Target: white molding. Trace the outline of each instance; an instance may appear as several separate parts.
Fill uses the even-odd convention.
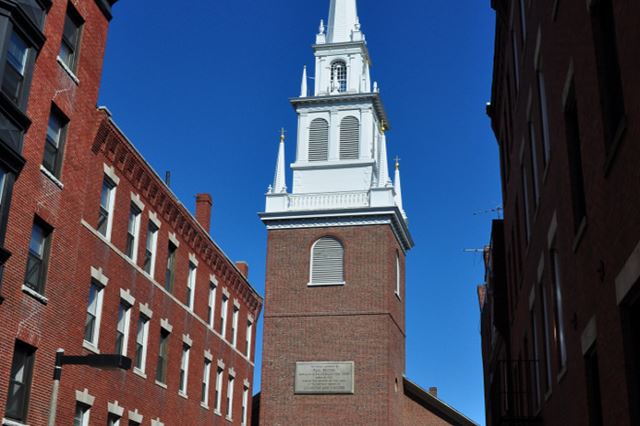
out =
[[[199,262],[195,254],[193,253],[189,253],[189,262],[191,263],[197,268],[199,264]]]
[[[217,278],[214,274],[210,274],[209,279],[210,283],[214,284],[217,287],[219,283]]]
[[[171,333],[173,329],[173,326],[170,324],[168,319],[161,319],[161,328],[167,331],[167,332]]]
[[[190,348],[193,346],[193,341],[189,334],[183,334],[182,336],[182,340],[184,344]]]
[[[236,372],[234,368],[232,367],[233,368],[229,368],[228,373],[228,375],[234,378],[236,377]]]
[[[145,205],[142,201],[140,195],[133,192],[130,193],[131,198],[131,202],[136,205],[136,206],[142,213],[145,209]]]
[[[253,324],[255,323],[255,319],[254,315],[249,313],[247,316],[247,320]]]
[[[130,290],[126,289],[120,288],[120,296],[121,300],[125,301],[132,308],[135,304],[135,299],[131,294]]]
[[[222,359],[218,359],[217,362],[218,369],[219,368],[224,370],[225,368],[225,364],[223,360]]]
[[[4,426],[30,426],[27,424],[23,423],[13,420],[5,418],[4,417],[0,423],[1,424]]]
[[[139,306],[140,313],[150,320],[153,316],[153,312],[150,308],[148,304],[149,303],[143,303],[145,304],[140,303]]]
[[[129,420],[130,420],[137,423],[142,424],[144,417],[144,416],[140,414],[137,408],[133,411],[128,410],[128,414]]]
[[[104,173],[112,182],[115,186],[119,186],[120,178],[117,176],[115,167],[114,166],[110,166],[105,163],[103,163],[103,169]]]
[[[151,420],[151,426],[164,426],[164,423],[160,420],[159,416],[158,418],[154,419]]]
[[[98,347],[90,342],[83,340],[83,345],[82,343],[83,348],[87,350],[96,354],[100,354],[100,351]]]
[[[81,403],[87,406],[92,407],[95,401],[95,396],[90,395],[88,389],[86,388],[82,391],[75,390],[76,401]]]
[[[40,171],[57,186],[62,190],[64,189],[64,185],[61,181],[42,165],[40,165]]]
[[[615,280],[617,302],[619,306],[623,302],[627,295],[633,287],[640,279],[640,240],[637,245],[618,274]]]
[[[595,343],[597,339],[597,327],[596,318],[597,317],[593,316],[588,323],[583,332],[581,336],[581,342],[582,354],[585,355],[591,348]]]
[[[108,402],[108,413],[113,414],[121,418],[124,414],[124,407],[120,406],[117,400],[112,403],[113,402]]]
[[[240,310],[241,306],[241,304],[239,300],[234,298],[233,301],[233,306],[239,310]]]
[[[222,290],[223,295],[224,295],[229,299],[231,297],[231,293],[229,291],[226,287],[223,287]]]
[[[161,228],[162,223],[155,212],[149,211],[148,216],[150,221],[159,229]]]
[[[99,268],[91,267],[91,276],[93,280],[105,287],[108,285],[109,279],[103,272],[103,270],[100,266]]]
[[[205,350],[204,353],[204,358],[209,361],[212,362],[213,362],[213,355],[209,350]]]
[[[49,302],[48,298],[39,293],[38,292],[23,284],[22,287],[22,292],[32,297],[41,303],[45,305],[47,305]]]
[[[168,235],[168,238],[171,243],[177,248],[179,248],[180,244],[179,240],[178,240],[177,236],[174,232],[170,232]]]
[[[248,379],[244,379],[243,384],[246,389],[250,389],[251,388],[251,384]]]
[[[69,67],[60,56],[56,56],[56,60],[58,63],[68,76],[75,84],[77,87],[80,83],[79,79],[76,75]]]

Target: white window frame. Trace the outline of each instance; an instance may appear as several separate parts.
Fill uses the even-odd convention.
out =
[[[103,179],[103,183],[101,189],[101,194],[100,203],[102,203],[102,192],[104,189],[104,185],[109,186],[107,199],[108,204],[106,210],[108,215],[107,220],[107,227],[104,235],[98,231],[107,241],[111,241],[113,226],[113,221],[117,188],[118,184],[118,180],[113,178],[116,176],[111,173],[105,173]],[[102,208],[102,205],[99,206]]]
[[[311,248],[310,252],[309,271],[309,281],[308,286],[340,286],[345,285],[345,253],[344,246],[340,240],[331,236],[324,236],[315,241]],[[338,281],[314,281],[314,253],[318,244],[324,240],[332,240],[336,242],[340,245],[342,257],[341,260],[342,278]]]
[[[223,294],[222,300],[221,315],[221,333],[220,333],[223,339],[227,338],[226,337],[227,321],[228,313],[229,297],[227,294]]]
[[[150,320],[147,316],[142,313],[141,312],[138,321],[138,328],[136,331],[136,351],[137,349],[137,344],[140,343],[142,348],[140,367],[134,366],[134,371],[136,371],[143,375],[145,374],[146,368],[147,357],[147,353],[149,334]],[[142,342],[139,341],[140,335],[142,333]],[[142,321],[142,328],[139,326]],[[135,362],[135,356],[134,358],[134,364]]]
[[[94,285],[96,289],[96,308],[93,335],[93,341],[89,341],[83,338],[83,347],[94,352],[98,352],[101,324],[103,309],[104,289],[105,291],[106,283],[99,280],[94,277],[91,278],[89,291]],[[88,303],[85,311],[85,315],[89,314],[90,305]]]
[[[138,262],[137,261],[139,245],[140,228],[142,213],[142,211],[137,204],[132,201],[130,208],[129,218],[127,226],[127,235],[129,235],[130,228],[131,228],[133,224],[133,234],[132,251],[131,256],[129,256],[130,260],[134,263]]]
[[[223,388],[224,370],[223,366],[218,365],[216,373],[216,393],[215,410],[214,410],[216,414],[221,415],[222,395]]]
[[[90,412],[92,407],[84,403],[78,401],[77,403],[76,401],[76,411],[74,419],[74,426],[76,423],[76,419],[78,411],[81,410],[81,417],[80,422],[81,420],[81,426],[90,426]]]
[[[227,408],[226,419],[231,421],[233,418],[233,403],[234,395],[235,377],[229,373],[228,377],[227,394]]]
[[[108,426],[120,426],[121,422],[121,416],[119,416],[114,413],[108,413]],[[112,418],[116,418],[115,419],[112,423],[111,420]]]
[[[209,297],[208,304],[209,309],[207,322],[208,320],[209,327],[213,329],[215,325],[215,311],[217,291],[217,282],[213,277],[210,281]]]
[[[232,345],[235,349],[237,347],[238,327],[239,321],[239,317],[240,307],[234,304],[233,308],[232,321]]]
[[[242,409],[242,413],[241,426],[247,426],[248,412],[248,400],[249,388],[245,385],[243,389]]]
[[[197,276],[197,264],[191,261],[189,263],[188,281],[187,282],[188,298],[187,302],[189,310],[194,311],[195,297],[196,284]]]
[[[123,309],[123,326],[124,330],[122,330],[123,338],[123,342],[121,351],[120,355],[126,356],[128,352],[128,344],[130,333],[131,316],[132,308],[131,304],[125,300],[121,298],[118,308],[118,314],[120,313],[120,309]],[[116,332],[120,331],[119,329],[121,321],[119,317],[116,326]]]
[[[246,343],[247,343],[246,355],[249,360],[251,359],[252,351],[253,330],[254,322],[250,317],[247,321]]]
[[[184,343],[182,353],[180,371],[181,375],[180,377],[181,379],[179,385],[179,393],[183,395],[183,396],[187,396],[188,392],[188,384],[189,364],[190,352],[191,348],[188,344]]]
[[[145,247],[145,259],[146,257],[146,251],[151,252],[151,256],[149,272],[148,271],[149,276],[154,277],[155,271],[157,254],[158,236],[160,227],[158,225],[150,216],[148,223],[147,232],[147,239]]]
[[[209,399],[210,385],[210,381],[211,367],[212,361],[206,358],[205,357],[204,363],[202,384],[202,388],[201,403],[204,407],[208,407]]]

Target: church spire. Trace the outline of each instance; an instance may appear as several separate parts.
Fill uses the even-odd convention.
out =
[[[395,172],[394,183],[395,201],[398,208],[404,213],[403,208],[402,193],[400,173],[400,158],[396,156],[395,163]]]
[[[328,43],[339,43],[352,41],[352,32],[360,32],[360,26],[358,18],[356,0],[331,0],[329,16],[327,40]]]
[[[379,160],[379,166],[378,187],[383,188],[391,185],[389,173],[388,165],[386,137],[385,133],[386,129],[384,124],[382,124],[380,145]]]
[[[308,81],[307,74],[307,69],[306,64],[303,69],[303,72],[301,86],[301,93],[300,97],[307,97],[308,95],[308,88],[307,79]]]
[[[275,194],[282,193],[286,193],[287,189],[286,183],[285,166],[285,130],[281,128],[281,132],[279,149],[276,168],[273,185],[271,189],[271,193]]]

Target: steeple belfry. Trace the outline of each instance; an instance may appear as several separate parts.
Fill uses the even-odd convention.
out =
[[[358,18],[356,0],[331,0],[329,18],[327,43],[339,43],[352,41],[352,31],[359,31],[359,22]]]

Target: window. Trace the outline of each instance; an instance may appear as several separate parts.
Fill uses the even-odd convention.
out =
[[[108,426],[119,426],[121,417],[114,414],[109,414],[108,417]]]
[[[76,408],[74,420],[74,426],[88,426],[90,425],[89,421],[90,417],[90,407],[86,405],[81,403],[77,403]]]
[[[63,153],[65,134],[65,129],[68,121],[57,108],[53,107],[49,119],[46,137],[43,161],[43,167],[58,179],[60,176],[63,157]]]
[[[211,281],[209,290],[208,313],[208,323],[211,328],[215,327],[214,326],[215,310],[216,297],[217,287],[215,283]]]
[[[115,200],[115,191],[116,187],[115,183],[105,176],[103,182],[101,193],[101,197],[97,229],[100,234],[102,234],[105,238],[110,239],[111,235],[113,208]]]
[[[31,383],[35,353],[35,349],[19,341],[16,341],[14,351],[10,375],[6,411],[5,416],[10,419],[26,423]]]
[[[575,86],[571,83],[565,106],[565,120],[567,144],[569,159],[569,171],[571,182],[571,192],[573,208],[574,232],[578,233],[586,216],[586,210],[585,189],[583,172],[581,138],[578,117],[577,103],[575,95]]]
[[[69,3],[67,10],[64,27],[61,46],[59,56],[62,61],[71,71],[75,72],[77,64],[79,50],[81,31],[83,20],[75,9]]]
[[[187,287],[187,293],[186,302],[189,309],[193,311],[194,310],[195,292],[196,283],[197,269],[196,265],[190,262],[189,265],[189,269]]]
[[[187,394],[188,376],[189,365],[190,349],[188,345],[184,344],[183,346],[180,370],[179,385],[179,392],[185,395]]]
[[[145,316],[141,314],[138,321],[136,340],[135,363],[134,365],[140,372],[144,372],[146,367],[147,347],[148,341],[149,319]]]
[[[247,358],[251,359],[251,352],[253,336],[253,322],[249,319],[247,323],[246,342],[246,351],[245,351]]]
[[[587,391],[589,418],[589,426],[601,426],[605,423],[603,421],[600,382],[597,351],[594,345],[585,356]]]
[[[145,255],[143,265],[143,270],[151,276],[153,277],[155,269],[156,254],[157,246],[158,231],[159,231],[158,227],[150,220],[148,226],[147,238],[145,251]]]
[[[332,92],[337,91],[342,93],[347,91],[347,69],[345,61],[337,61],[332,64],[331,68],[332,82]]]
[[[242,409],[242,426],[246,426],[247,424],[248,410],[248,403],[249,391],[248,387],[244,386],[243,390]]]
[[[138,239],[139,235],[141,212],[137,206],[132,204],[130,209],[127,232],[126,243],[126,248],[125,253],[135,264],[137,257]]]
[[[591,12],[599,85],[605,135],[605,144],[608,152],[610,151],[623,128],[625,112],[624,97],[620,72],[614,13],[612,0],[598,0],[592,2],[593,6]]]
[[[208,406],[209,396],[210,377],[211,365],[211,361],[205,358],[204,365],[202,382],[201,393],[201,402],[204,406]]]
[[[221,407],[222,391],[224,371],[223,368],[218,367],[216,377],[215,400],[215,410],[219,415],[221,412]]]
[[[25,280],[25,286],[43,295],[44,290],[50,245],[50,238],[51,230],[45,227],[43,223],[35,221],[32,228],[31,240],[30,240]]]
[[[234,386],[235,379],[231,374],[228,378],[227,399],[227,411],[226,416],[228,419],[232,419],[233,411]]]
[[[539,110],[541,125],[541,136],[543,143],[543,164],[546,169],[550,158],[550,149],[549,121],[547,99],[544,75],[540,69],[536,73],[536,77],[538,96]]]
[[[329,237],[324,237],[315,242],[311,251],[311,274],[310,285],[325,285],[344,284],[344,252],[342,244],[336,239]]]
[[[177,252],[177,247],[173,243],[169,242],[168,251],[167,264],[165,276],[165,289],[170,292],[173,292],[174,283],[175,279],[175,271]]]
[[[222,298],[221,316],[220,319],[221,320],[220,325],[221,334],[223,339],[224,339],[226,335],[228,308],[228,300],[229,300],[227,295],[223,295]]]
[[[27,70],[27,66],[29,57],[29,47],[21,36],[14,31],[10,37],[7,53],[7,57],[2,84],[2,90],[15,104],[20,104],[22,98]]]
[[[92,346],[96,348],[98,347],[99,334],[102,309],[103,293],[104,288],[100,284],[95,281],[92,281],[90,286],[89,295],[85,325],[85,329],[84,340]]]
[[[554,313],[555,318],[554,325],[555,325],[554,334],[557,352],[558,364],[560,370],[564,369],[566,365],[567,359],[563,312],[562,287],[558,254],[556,250],[551,250],[550,254],[553,283]]]
[[[237,345],[238,326],[239,314],[239,308],[235,306],[233,307],[232,326],[232,344],[235,348]]]
[[[323,119],[319,118],[313,120],[310,125],[309,132],[309,162],[324,161],[328,161],[328,156],[329,126],[328,122]]]
[[[126,356],[127,354],[129,331],[130,327],[131,307],[130,305],[123,301],[121,301],[118,310],[118,318],[116,330],[116,344],[115,353]]]
[[[156,380],[161,383],[166,383],[167,370],[168,358],[169,340],[170,332],[162,328],[160,334],[160,340],[159,345],[157,365],[156,376]]]
[[[355,160],[359,159],[360,128],[359,120],[355,117],[350,116],[345,118],[341,121],[340,130],[340,160]]]
[[[399,298],[401,295],[401,270],[400,259],[399,254],[396,253],[396,286],[395,293]]]

